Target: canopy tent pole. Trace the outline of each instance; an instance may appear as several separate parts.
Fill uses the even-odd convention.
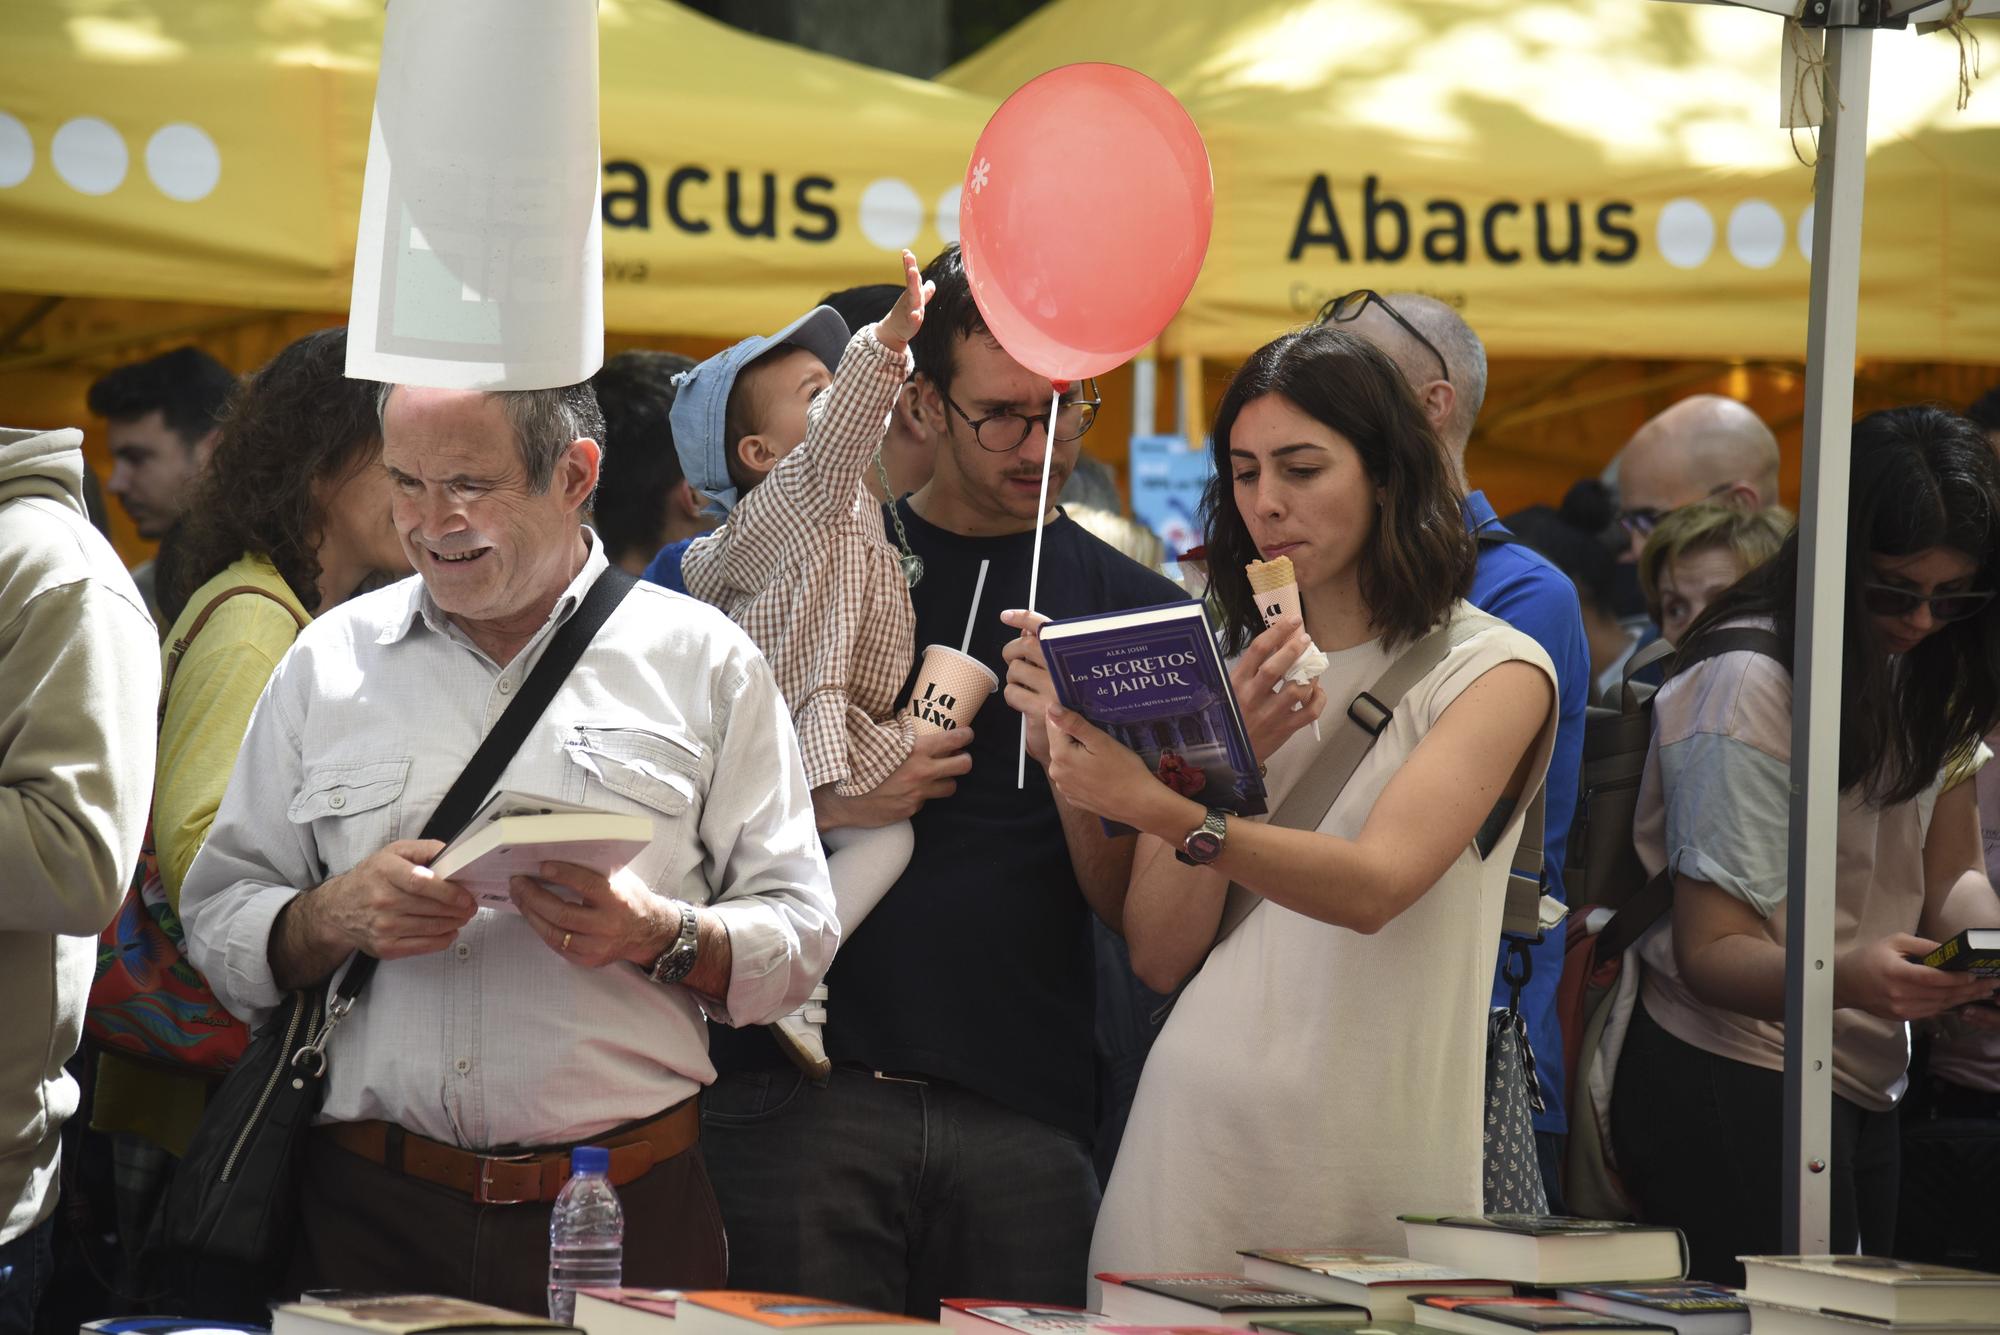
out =
[[[1158,363],[1154,352],[1150,349],[1133,360],[1132,411],[1132,435],[1136,437],[1152,436],[1156,429],[1156,401],[1158,378]]]
[[[1829,24],[1827,31],[1827,93],[1816,177],[1801,489],[1800,561],[1793,669],[1794,691],[1787,908],[1783,1247],[1793,1255],[1830,1252],[1833,946],[1838,833],[1840,724],[1848,507],[1867,124],[1873,28]]]

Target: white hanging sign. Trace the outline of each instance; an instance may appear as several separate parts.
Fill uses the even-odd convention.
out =
[[[535,389],[577,383],[595,373],[603,359],[596,0],[391,0],[387,15],[357,239],[346,370],[350,376],[404,384],[471,389]]]

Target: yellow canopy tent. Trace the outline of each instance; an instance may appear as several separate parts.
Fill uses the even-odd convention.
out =
[[[277,0],[229,5],[181,5],[159,0],[16,0],[0,10],[6,78],[0,89],[0,289],[326,311],[345,309],[382,26],[378,0]],[[927,253],[956,235],[956,184],[992,100],[876,71],[742,34],[663,0],[599,0],[608,326],[620,330],[729,337],[794,313],[801,291],[895,278],[894,252],[905,244]]]
[[[1452,297],[1498,356],[1795,357],[1804,350],[1812,180],[1778,127],[1777,29],[1768,16],[1703,5],[1609,5],[1593,0],[1245,0],[1221,8],[1200,0],[1057,0],[939,80],[998,97],[1052,66],[1085,59],[1124,63],[1158,79],[1182,99],[1208,139],[1216,176],[1217,224],[1207,266],[1163,350],[1240,356],[1351,287],[1415,287]],[[1959,53],[1949,36],[1885,43],[1877,59],[1861,354],[1909,360],[2000,362],[2000,273],[1992,241],[2000,218],[2000,98],[1986,94],[1957,112]]]
[[[996,97],[1061,63],[1103,59],[1140,69],[1176,92],[1203,130],[1215,166],[1217,219],[1207,264],[1183,313],[1161,341],[1164,354],[1210,358],[1205,394],[1211,406],[1228,364],[1350,288],[1421,289],[1456,303],[1495,357],[1479,446],[1480,479],[1501,507],[1557,498],[1572,478],[1595,474],[1642,418],[1683,394],[1710,389],[1745,397],[1779,429],[1793,476],[1806,326],[1813,179],[1779,125],[1778,28],[1768,16],[1703,5],[1610,4],[1597,0],[1170,0],[1056,0],[939,79]],[[1959,48],[1942,34],[1882,43],[1877,52],[1861,294],[1859,407],[1931,396],[1961,405],[2000,376],[1979,367],[2000,362],[2000,94],[1983,88],[1958,112]],[[1797,151],[1812,160],[1812,132],[1797,132]]]
[[[382,26],[382,0],[251,0],[195,5],[172,0],[10,0],[0,7],[0,418],[12,425],[94,425],[82,400],[89,382],[110,366],[187,341],[199,342],[238,371],[255,368],[297,334],[345,317]],[[968,152],[994,101],[745,35],[666,0],[598,0],[606,317],[611,346],[671,340],[690,353],[784,322],[828,289],[898,278],[893,252],[906,244],[926,258],[956,234],[956,193]],[[114,534],[130,555],[143,551],[114,507]]]

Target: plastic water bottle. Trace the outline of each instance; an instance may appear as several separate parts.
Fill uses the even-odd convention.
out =
[[[621,1285],[624,1219],[621,1204],[608,1178],[609,1150],[585,1146],[571,1151],[572,1176],[556,1199],[551,1218],[548,1305],[551,1320],[568,1324],[574,1320],[575,1296],[578,1289],[612,1287]]]

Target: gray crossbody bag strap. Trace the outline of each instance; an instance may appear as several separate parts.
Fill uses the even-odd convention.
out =
[[[1411,645],[1365,690],[1357,694],[1347,707],[1337,736],[1321,752],[1269,820],[1271,825],[1295,829],[1316,830],[1382,732],[1405,695],[1443,662],[1449,652],[1481,629],[1485,618],[1476,614],[1454,616]],[[1237,929],[1261,901],[1262,897],[1232,881],[1211,951]],[[1539,872],[1540,841],[1538,824],[1534,851]]]

